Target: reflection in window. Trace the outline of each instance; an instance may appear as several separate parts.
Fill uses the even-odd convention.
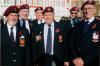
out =
[[[19,5],[20,4],[20,0],[16,0],[16,4]]]
[[[49,5],[54,7],[55,5],[55,1],[53,0],[49,0]]]
[[[4,0],[4,4],[14,4],[14,0]]]
[[[34,0],[33,3],[35,7],[37,4],[37,0]]]
[[[22,4],[26,4],[26,0],[22,0]]]
[[[42,6],[42,0],[38,0],[38,5],[41,6]]]
[[[28,0],[28,4],[31,5],[32,4],[32,0]]]

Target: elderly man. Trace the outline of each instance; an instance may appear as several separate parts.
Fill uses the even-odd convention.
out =
[[[69,66],[68,60],[67,45],[66,40],[67,42],[64,31],[62,30],[59,24],[60,23],[57,23],[54,19],[54,11],[53,7],[46,7],[43,12],[43,16],[45,21],[45,23],[41,24],[37,32],[35,32],[35,33],[33,41],[34,39],[33,43],[34,42],[32,45],[33,61],[38,62],[36,63],[40,66],[52,66],[52,62],[54,61],[56,65],[57,66],[62,66],[66,65],[64,66]]]
[[[99,56],[100,40],[100,20],[97,20],[94,16],[94,15],[96,11],[95,5],[95,1],[87,1],[83,4],[82,9],[84,16],[85,19],[81,22],[80,23],[78,27],[77,25],[78,29],[75,29],[73,33],[74,33],[73,36],[72,41],[73,39],[73,43],[71,40],[72,44],[71,42],[70,47],[72,52],[73,62],[75,65],[76,66],[99,66],[99,59],[100,61]]]
[[[27,66],[25,65],[29,66],[30,61],[29,56],[30,58],[29,53],[29,48],[28,44],[29,46],[28,42],[28,38],[29,40],[28,35],[28,31],[23,28],[22,28],[17,25],[18,21],[18,15],[19,9],[15,6],[11,6],[9,7],[8,7],[4,13],[4,16],[6,16],[7,22],[1,29],[1,65],[4,66]]]
[[[30,35],[32,28],[33,24],[32,23],[28,18],[29,14],[29,5],[28,4],[24,4],[22,5],[21,5],[19,9],[20,9],[19,14],[19,26],[20,26],[27,29]]]
[[[76,26],[77,23],[79,23],[79,18],[78,20],[79,14],[79,8],[77,7],[72,7],[70,10],[70,21],[69,22],[71,23],[72,27]]]
[[[43,11],[43,7],[37,7],[35,10],[36,15],[36,19],[32,22],[36,24],[34,25],[36,25],[40,24],[44,22],[43,17],[43,13],[42,15]]]

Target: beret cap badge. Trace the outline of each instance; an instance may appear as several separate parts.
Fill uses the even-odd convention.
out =
[[[48,7],[48,11],[51,11],[50,7],[49,9]]]

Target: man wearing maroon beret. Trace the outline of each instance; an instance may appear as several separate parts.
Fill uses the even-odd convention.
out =
[[[72,54],[73,62],[75,65],[76,66],[100,66],[99,63],[100,59],[99,58],[100,56],[99,56],[100,40],[100,20],[97,20],[94,16],[95,12],[96,14],[95,1],[87,1],[83,4],[82,9],[84,16],[85,19],[81,21],[77,27],[78,27],[77,31],[76,28],[73,33],[73,37],[72,40],[74,40],[70,42],[72,42],[70,45],[71,50]]]
[[[37,7],[35,10],[36,15],[36,19],[32,22],[36,25],[40,24],[44,22],[43,16],[42,12],[43,14],[43,7]]]
[[[28,19],[29,13],[29,5],[28,4],[25,4],[21,5],[19,9],[20,9],[19,12],[19,26],[20,26],[27,29],[30,35],[31,32],[31,29],[33,25],[31,21]]]
[[[43,12],[43,16],[45,21],[45,23],[41,24],[38,30],[39,31],[36,31],[34,36],[33,39],[32,48],[32,52],[33,62],[35,62],[39,65],[37,66],[53,66],[52,63],[53,62],[55,62],[56,66],[69,66],[68,57],[67,48],[68,47],[67,44],[66,40],[67,42],[65,35],[64,30],[62,30],[60,24],[54,20],[54,11],[53,7],[46,7]]]
[[[43,13],[42,15],[43,11],[43,7],[38,7],[35,9],[36,19],[31,22],[35,25],[32,27],[34,27],[32,32],[37,29],[34,28],[41,24],[45,22],[43,18]],[[39,28],[39,27],[38,26],[38,28]]]
[[[4,13],[4,16],[6,16],[7,22],[1,29],[1,65],[4,66],[29,66],[29,57],[28,59],[29,55],[27,54],[29,54],[28,39],[29,39],[28,36],[28,32],[27,30],[22,28],[17,25],[18,21],[18,15],[19,9],[15,6],[11,6],[7,8]]]
[[[72,24],[72,28],[73,26],[74,28],[79,21],[78,17],[79,15],[79,8],[77,7],[72,7],[70,10],[70,23]]]

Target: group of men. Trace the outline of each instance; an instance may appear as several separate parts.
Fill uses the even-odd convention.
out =
[[[85,18],[80,21],[78,18],[79,8],[75,7],[71,8],[70,13],[70,18],[68,21],[64,21],[56,22],[54,18],[55,17],[54,8],[49,6],[44,9],[44,11],[42,7],[35,8],[36,18],[36,20],[32,21],[31,22],[28,18],[29,12],[29,7],[27,4],[21,5],[18,9],[16,6],[12,6],[8,7],[4,13],[4,16],[6,16],[7,21],[5,25],[1,26],[1,66],[54,66],[51,64],[55,63],[56,65],[57,66],[99,66],[99,62],[100,60],[99,56],[100,40],[100,20],[96,19],[94,16],[94,15],[96,11],[95,5],[95,1],[87,1],[82,5],[82,9],[84,17]]]

